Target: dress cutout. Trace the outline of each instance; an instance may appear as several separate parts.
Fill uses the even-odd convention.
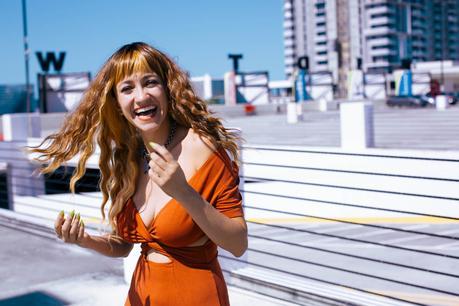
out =
[[[141,243],[142,250],[132,277],[128,296],[125,302],[125,306],[181,306],[188,305],[225,306],[229,305],[229,299],[226,284],[217,257],[217,246],[209,238],[203,246],[186,247],[202,237],[204,233],[192,219],[185,209],[173,197],[161,210],[149,225],[144,224],[134,202],[129,199],[117,218],[117,224],[118,234],[125,240],[132,243]],[[219,211],[230,218],[237,217],[243,217],[242,197],[239,191],[239,170],[235,162],[231,161],[225,149],[220,146],[187,182],[208,202]],[[169,258],[170,263],[158,263],[147,260],[147,253],[151,248]]]

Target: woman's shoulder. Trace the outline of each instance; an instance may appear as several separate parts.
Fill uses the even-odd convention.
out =
[[[199,169],[200,165],[206,162],[218,149],[212,142],[209,138],[200,135],[191,129],[190,130],[190,135],[188,143],[189,153],[193,162],[195,169]]]

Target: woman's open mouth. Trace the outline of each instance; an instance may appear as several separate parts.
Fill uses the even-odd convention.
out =
[[[138,109],[134,111],[134,113],[138,118],[142,120],[146,120],[151,118],[155,116],[158,108],[157,106],[147,106]]]

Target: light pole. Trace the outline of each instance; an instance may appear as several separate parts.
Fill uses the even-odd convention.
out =
[[[29,67],[29,57],[30,51],[28,45],[27,21],[26,1],[27,0],[22,0],[22,9],[23,25],[23,29],[24,51],[25,65],[26,87],[26,110],[28,114],[30,112],[31,92],[30,94]]]
[[[441,16],[442,20],[441,25],[442,25],[441,32],[441,63],[440,67],[441,79],[440,85],[441,84],[440,88],[441,94],[444,93],[445,89],[444,82],[444,63],[445,55],[444,57],[445,47],[445,35],[447,23],[447,19],[445,15],[445,3],[446,2],[442,1],[440,2],[441,8]]]

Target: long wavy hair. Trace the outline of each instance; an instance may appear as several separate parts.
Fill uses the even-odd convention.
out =
[[[79,153],[79,160],[70,180],[70,190],[74,194],[76,182],[85,174],[87,160],[95,152],[96,140],[100,148],[99,166],[101,175],[99,186],[103,196],[101,207],[102,221],[106,221],[105,208],[109,199],[111,200],[108,219],[114,233],[116,233],[116,218],[129,198],[135,193],[137,177],[140,171],[138,150],[143,146],[143,141],[135,127],[123,116],[116,97],[115,85],[131,74],[139,72],[156,72],[165,87],[169,103],[168,118],[187,128],[191,128],[199,135],[208,139],[217,147],[221,146],[228,150],[236,164],[240,166],[238,142],[245,141],[238,133],[224,127],[221,118],[214,116],[214,112],[209,110],[206,103],[195,94],[187,74],[183,71],[164,53],[143,42],[136,42],[123,46],[112,55],[102,67],[84,94],[78,107],[67,116],[61,129],[57,132],[46,137],[40,145],[28,148],[31,153],[40,153],[36,160],[44,165],[40,170],[41,173],[51,173]]]

